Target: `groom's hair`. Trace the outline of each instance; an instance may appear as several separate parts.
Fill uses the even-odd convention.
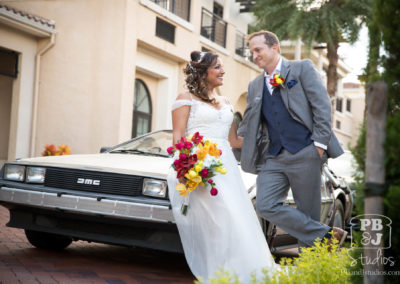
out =
[[[257,36],[264,36],[265,39],[265,43],[270,47],[277,43],[278,47],[278,51],[280,54],[280,44],[277,35],[272,32],[263,30],[260,31],[252,33],[247,36],[247,42],[248,42],[253,38]]]

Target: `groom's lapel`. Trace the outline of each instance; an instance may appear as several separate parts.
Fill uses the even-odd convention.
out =
[[[262,103],[262,99],[265,81],[264,72],[257,77],[256,78],[254,84],[255,84],[255,88],[254,89],[256,93],[254,97],[254,102],[257,103],[256,106],[256,110],[259,114],[261,111]]]
[[[285,80],[284,85],[283,83],[284,88],[281,87],[280,92],[281,90],[281,96],[284,103],[287,109],[288,109],[288,89],[287,84],[288,80],[288,76],[290,72],[290,66],[289,61],[284,58],[282,58],[281,74],[282,76]]]

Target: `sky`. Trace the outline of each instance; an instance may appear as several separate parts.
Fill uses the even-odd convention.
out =
[[[339,55],[343,60],[348,67],[352,70],[350,74],[343,78],[343,82],[359,82],[356,75],[360,75],[367,62],[368,40],[368,30],[364,25],[360,31],[358,40],[352,45],[345,43],[341,43],[338,51]]]

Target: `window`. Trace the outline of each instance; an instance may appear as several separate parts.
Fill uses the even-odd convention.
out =
[[[180,17],[189,22],[190,20],[190,7],[191,1],[189,0],[150,0],[155,3],[174,14]]]
[[[337,120],[336,121],[336,127],[337,129],[341,129],[341,122]]]
[[[16,52],[0,48],[0,74],[3,75],[11,77],[16,78],[18,74],[18,55]]]
[[[351,101],[352,100],[348,99],[346,101],[346,111],[351,112]]]
[[[336,101],[336,111],[341,112],[342,112],[342,107],[343,99],[341,98],[337,98]]]
[[[157,17],[156,26],[156,36],[157,36],[168,41],[172,43],[174,43],[175,35],[175,26]]]
[[[218,44],[221,46],[225,47],[226,43],[226,33],[227,23],[219,16],[203,8],[202,13],[201,31],[201,35]]]
[[[152,115],[151,98],[147,87],[143,81],[137,78],[135,81],[134,106],[133,116],[132,131],[132,138],[142,135],[151,131],[151,119]]]
[[[213,9],[213,14],[219,16],[217,17],[223,18],[223,6],[219,5],[218,3],[214,2]]]
[[[246,45],[245,39],[245,35],[242,33],[238,31],[236,32],[235,47],[235,53],[240,56],[245,57]]]

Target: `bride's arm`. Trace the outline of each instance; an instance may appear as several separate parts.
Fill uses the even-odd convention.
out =
[[[233,121],[231,126],[229,134],[228,139],[232,148],[242,148],[243,142],[243,137],[237,135],[237,129],[235,121]]]
[[[173,136],[173,145],[183,136],[185,136],[187,121],[189,117],[190,110],[190,106],[186,105],[180,107],[173,110],[172,113]],[[189,95],[188,95],[184,93],[179,95],[178,94],[177,100],[181,99],[185,99],[187,100]]]

